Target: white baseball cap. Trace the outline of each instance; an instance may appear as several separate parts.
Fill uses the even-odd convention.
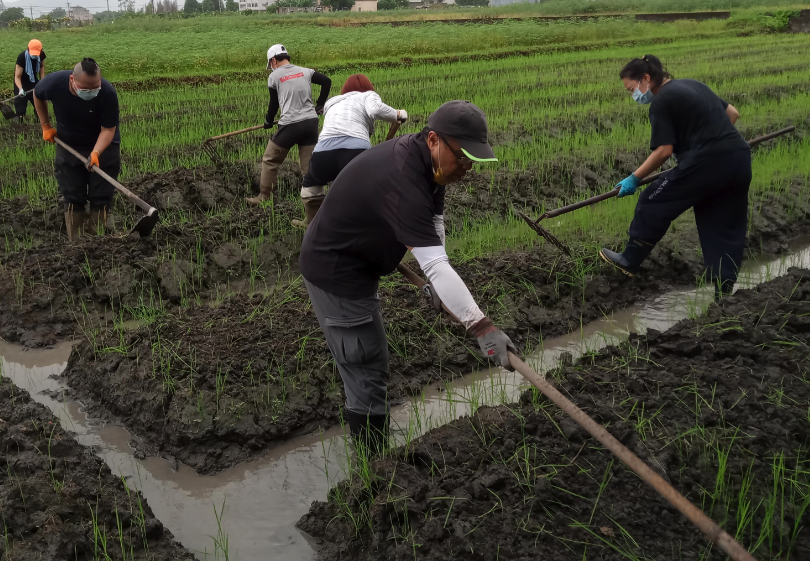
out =
[[[286,48],[281,44],[275,44],[268,49],[267,54],[268,63],[266,68],[270,69],[270,60],[280,54],[288,54]]]

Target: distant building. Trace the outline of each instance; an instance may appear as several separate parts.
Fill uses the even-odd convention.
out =
[[[410,0],[409,3],[410,8],[420,9],[425,8],[441,8],[447,6],[456,4],[456,0]]]
[[[93,21],[93,15],[89,11],[89,10],[80,6],[73,6],[67,13],[67,17],[73,20],[78,21]]]
[[[275,2],[273,1],[263,0],[261,1],[239,2],[239,11],[244,11],[248,9],[255,11],[266,11],[267,7]]]
[[[93,21],[93,15],[89,11],[89,10],[80,6],[73,6],[68,10],[67,15],[71,20],[84,22],[87,21]]]
[[[377,6],[378,2],[377,0],[355,0],[355,4],[352,6],[351,11],[354,12],[369,12],[378,10]]]
[[[239,12],[244,11],[249,9],[255,11],[267,11],[267,8],[276,4],[277,0],[252,0],[248,1],[239,1]],[[316,0],[316,5],[312,7],[285,7],[277,8],[277,13],[281,14],[285,14],[301,12],[315,12],[328,11],[328,7],[322,7],[320,0]]]

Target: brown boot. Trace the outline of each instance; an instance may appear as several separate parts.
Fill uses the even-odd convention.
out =
[[[262,165],[260,183],[260,192],[259,196],[245,199],[249,204],[258,205],[275,197],[275,193],[277,186],[278,170],[285,159],[289,150],[277,145],[270,139],[262,159]]]
[[[81,210],[76,210],[80,207],[70,204],[65,214],[65,220],[68,238],[69,242],[77,241],[82,236],[84,227],[85,213]]]
[[[299,228],[306,228],[314,219],[325,198],[325,194],[321,196],[302,198],[302,202],[304,206],[305,214],[305,220],[292,220],[291,222],[292,226]]]
[[[88,235],[93,236],[98,235],[103,236],[105,233],[107,218],[107,210],[105,206],[100,209],[91,209],[88,216],[88,220],[86,230],[85,230]]]

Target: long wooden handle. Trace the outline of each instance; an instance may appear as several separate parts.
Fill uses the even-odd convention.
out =
[[[702,533],[720,548],[735,561],[755,561],[755,559],[744,547],[654,471],[636,455],[614,437],[601,425],[596,422],[517,356],[509,352],[510,363],[520,374],[616,456],[696,526],[700,529]]]
[[[553,210],[545,213],[538,218],[537,221],[562,215],[597,203],[613,197],[617,196],[620,190],[619,187],[606,193]],[[752,147],[763,142],[782,135],[786,134],[795,130],[795,126],[791,126],[750,140],[748,144]],[[665,172],[659,172],[648,176],[640,182],[640,186],[649,184],[661,177]]]
[[[213,141],[234,136],[264,128],[264,125],[262,124],[239,130],[207,138],[204,142],[204,144]],[[277,121],[272,124],[277,124]]]
[[[1,101],[0,100],[0,104],[5,104],[23,96],[17,95],[12,97],[8,99]],[[24,92],[25,96],[26,95],[34,91],[33,87],[32,89]]]
[[[396,268],[398,272],[404,276],[409,282],[414,285],[421,291],[425,284],[425,281],[404,264],[403,263],[399,263]]]
[[[131,202],[146,212],[149,213],[156,210],[117,181],[111,177],[97,166],[93,165],[91,170],[99,175],[114,186],[117,189]],[[61,146],[77,158],[87,166],[88,160],[77,151],[68,145],[57,136],[54,138],[55,142]]]
[[[400,126],[401,126],[401,121],[397,120],[390,125],[389,130],[386,136],[385,141],[393,139],[396,135]]]
[[[756,561],[754,557],[739,543],[668,483],[637,456],[559,391],[544,378],[513,353],[509,352],[508,357],[513,368],[609,450],[696,526],[700,529],[703,534],[719,547],[735,561]],[[420,290],[426,283],[406,266],[400,263],[396,269]],[[458,321],[456,317],[442,304],[443,308]]]

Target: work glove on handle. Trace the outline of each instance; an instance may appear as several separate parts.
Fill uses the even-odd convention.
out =
[[[397,121],[400,123],[405,123],[408,119],[408,114],[406,110],[402,109],[398,110],[397,111]]]
[[[17,97],[22,98],[26,97],[27,93],[24,89],[20,88]]]
[[[43,140],[48,142],[55,143],[54,139],[57,135],[57,130],[49,124],[45,125],[42,125],[43,135]]]
[[[509,337],[494,325],[490,319],[485,317],[470,328],[470,333],[477,338],[481,351],[486,357],[497,365],[502,367],[510,371],[514,371],[508,356],[509,351],[517,355],[517,350]]]
[[[273,127],[275,123],[274,124],[273,120],[266,116],[265,121],[263,127],[265,130],[269,130]]]
[[[617,196],[619,198],[630,195],[634,194],[642,181],[632,174],[626,178],[615,186],[621,188]]]
[[[99,159],[100,153],[97,151],[93,151],[87,161],[86,168],[91,171],[93,166],[99,166]]]

